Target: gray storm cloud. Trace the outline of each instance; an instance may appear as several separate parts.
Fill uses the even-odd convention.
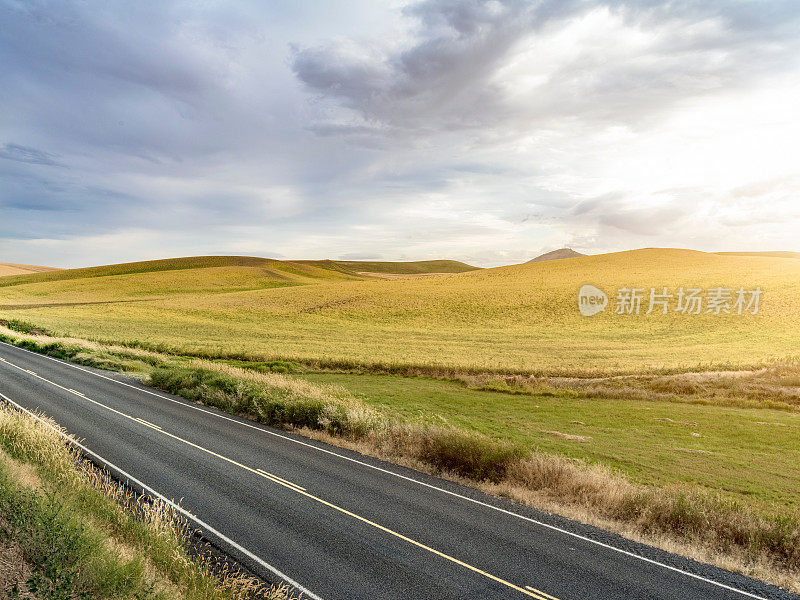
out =
[[[670,3],[668,7],[656,2],[500,2],[429,0],[406,9],[404,14],[418,21],[411,44],[399,48],[369,40],[360,44],[346,38],[295,51],[291,68],[310,91],[340,101],[343,106],[354,110],[367,122],[425,131],[479,128],[503,125],[516,128],[566,118],[627,122],[646,117],[687,97],[709,93],[724,87],[742,86],[772,70],[786,70],[791,48],[797,48],[797,7],[787,3],[776,3],[767,8],[757,3]],[[521,102],[503,86],[503,70],[545,29],[561,28],[599,8],[607,8],[637,30],[655,29],[652,43],[636,54],[614,51],[614,40],[605,40],[610,52],[599,46],[582,48],[559,61]]]
[[[795,240],[790,224],[759,218],[758,207],[767,203],[787,215],[800,188],[800,174],[785,156],[796,155],[798,139],[788,121],[798,96],[800,7],[794,2],[746,2],[458,1],[432,0],[399,7],[347,2],[321,7],[311,2],[243,3],[233,6],[153,2],[113,5],[96,2],[0,2],[0,251],[2,260],[68,266],[182,254],[251,253],[288,257],[457,258],[485,265],[521,261],[538,252],[570,243],[590,252],[657,244],[727,250],[749,239],[778,248]]]

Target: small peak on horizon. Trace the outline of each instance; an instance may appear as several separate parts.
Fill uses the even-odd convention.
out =
[[[587,255],[578,252],[568,247],[563,248],[551,251],[538,256],[528,261],[528,263],[553,260],[556,260],[568,258],[582,257]]]

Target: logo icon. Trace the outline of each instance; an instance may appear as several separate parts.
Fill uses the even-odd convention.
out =
[[[603,312],[608,304],[608,297],[603,291],[592,285],[586,284],[580,288],[578,295],[578,307],[581,314],[588,317]]]

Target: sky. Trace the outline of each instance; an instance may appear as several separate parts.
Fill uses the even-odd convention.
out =
[[[331,1],[176,2],[0,1],[0,262],[72,267],[189,255],[240,254],[287,259],[397,260],[456,259],[480,266],[514,264],[563,246],[590,254],[644,247],[681,247],[708,251],[800,249],[800,1],[519,0]]]

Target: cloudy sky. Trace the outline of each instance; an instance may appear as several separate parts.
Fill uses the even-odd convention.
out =
[[[0,0],[0,262],[76,266],[196,254],[246,254],[284,258],[414,259],[455,258],[483,266],[515,263],[565,245],[590,254],[653,245],[708,250],[800,250],[800,3],[793,1],[592,0],[376,2],[372,0],[236,2],[49,2]]]

